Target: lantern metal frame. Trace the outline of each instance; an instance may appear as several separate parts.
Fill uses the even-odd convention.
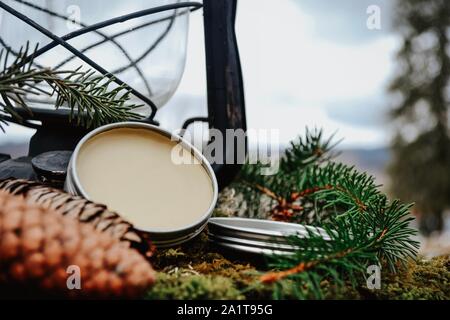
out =
[[[203,3],[197,2],[180,2],[146,9],[106,20],[90,25],[82,24],[80,29],[59,37],[36,22],[0,0],[0,8],[32,27],[53,41],[28,56],[23,63],[25,64],[48,51],[58,46],[62,46],[91,67],[110,79],[119,85],[125,85],[130,89],[130,93],[150,107],[150,115],[140,121],[159,125],[154,119],[158,109],[151,99],[132,87],[88,57],[84,53],[68,43],[69,40],[90,32],[95,32],[106,27],[141,17],[172,10],[184,8],[191,11],[203,9],[204,23],[206,68],[207,80],[208,117],[190,117],[184,121],[183,129],[198,121],[208,123],[209,127],[218,129],[225,135],[226,130],[246,129],[245,102],[241,67],[236,37],[234,28],[236,15],[237,0],[204,0]],[[48,110],[33,108],[31,117],[29,112],[18,110],[26,120],[19,124],[38,130],[30,142],[29,156],[33,156],[45,151],[61,149],[73,149],[87,130],[73,127],[67,132],[68,110]],[[224,140],[222,148],[224,159],[233,159],[232,163],[211,163],[221,188],[227,185],[238,172],[242,164],[238,163],[236,150],[237,146],[233,143],[228,143]],[[15,1],[28,4],[49,14],[64,18],[56,13],[22,0]],[[113,41],[115,36],[111,37],[101,34],[105,40],[96,44]],[[148,22],[140,27],[170,19],[169,17]],[[62,127],[66,128],[65,134],[60,135]],[[36,125],[35,120],[41,121],[41,125]],[[15,122],[13,118],[7,121]]]

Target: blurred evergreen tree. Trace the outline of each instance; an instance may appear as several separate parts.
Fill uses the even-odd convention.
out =
[[[404,201],[416,202],[415,209],[420,219],[420,229],[425,234],[443,229],[443,212],[450,207],[450,149],[449,126],[450,90],[449,84],[450,70],[450,0],[397,0],[394,27],[402,37],[402,45],[398,53],[398,73],[390,88],[394,96],[396,103],[391,115],[396,128],[396,137],[393,142],[393,159],[389,168],[392,180],[391,191]]]

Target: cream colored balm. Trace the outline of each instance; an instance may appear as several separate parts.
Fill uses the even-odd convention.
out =
[[[211,179],[202,165],[197,161],[190,161],[191,164],[175,164],[171,158],[171,151],[178,143],[154,131],[136,128],[116,128],[96,135],[84,143],[79,152],[76,163],[76,170],[82,187],[89,198],[94,201],[105,204],[111,209],[116,211],[141,230],[173,230],[183,228],[198,222],[207,212],[213,200],[213,188]]]

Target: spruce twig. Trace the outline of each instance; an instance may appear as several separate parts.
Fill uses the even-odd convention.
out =
[[[3,58],[3,68],[0,72],[0,111],[0,121],[6,122],[8,114],[20,123],[24,119],[17,113],[17,108],[22,108],[30,112],[29,97],[43,95],[50,97],[55,97],[55,110],[65,106],[70,109],[69,121],[76,121],[77,125],[88,128],[119,121],[140,119],[142,117],[133,111],[141,105],[129,104],[130,90],[125,86],[113,86],[113,80],[105,77],[96,75],[95,71],[82,69],[59,71],[48,69],[40,69],[33,67],[32,60],[23,66],[23,62],[28,56],[29,48],[28,44],[20,50],[15,59],[9,62],[10,52],[6,50],[0,50],[0,63]]]

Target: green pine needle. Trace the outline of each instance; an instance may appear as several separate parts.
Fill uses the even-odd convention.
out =
[[[0,118],[0,122],[5,123],[8,115],[20,122],[24,119],[17,113],[17,108],[23,108],[31,113],[28,99],[32,96],[44,95],[50,97],[55,97],[55,109],[65,107],[70,109],[69,120],[76,121],[77,125],[89,128],[120,121],[141,119],[143,117],[132,111],[141,105],[129,104],[130,94],[130,89],[124,85],[116,87],[111,78],[96,75],[95,71],[82,69],[59,71],[48,69],[38,69],[34,68],[31,61],[26,62],[29,55],[28,43],[20,51],[14,59],[10,62],[11,51],[7,50],[0,50],[0,62],[3,61],[3,68],[0,72]]]

